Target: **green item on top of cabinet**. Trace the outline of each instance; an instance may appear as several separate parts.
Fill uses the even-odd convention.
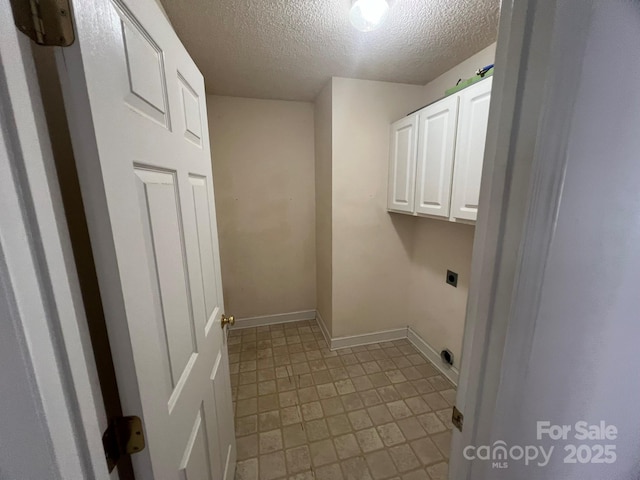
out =
[[[445,91],[445,96],[448,96],[466,88],[484,79],[493,75],[494,71],[494,67],[493,66],[481,75],[477,74],[472,77],[468,79],[459,81],[457,85]]]

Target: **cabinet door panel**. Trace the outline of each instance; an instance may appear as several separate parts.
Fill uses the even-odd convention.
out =
[[[452,96],[423,109],[419,114],[419,134],[417,158],[416,197],[415,211],[419,214],[429,215],[449,218],[450,204],[455,146],[458,100],[458,96]]]
[[[418,117],[416,113],[392,124],[391,129],[388,195],[388,210],[406,213],[414,213],[414,207],[417,137]]]
[[[462,91],[460,95],[460,102],[457,135],[451,214],[451,221],[461,220],[476,221],[477,215],[480,187],[489,112],[492,78],[488,78]]]

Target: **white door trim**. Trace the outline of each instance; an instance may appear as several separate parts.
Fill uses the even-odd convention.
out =
[[[0,355],[5,375],[13,375],[14,385],[3,385],[14,394],[24,385],[29,385],[31,399],[24,403],[0,402],[0,418],[4,429],[16,423],[16,430],[30,424],[42,432],[42,436],[29,438],[30,443],[48,446],[49,456],[39,456],[19,442],[4,442],[0,460],[4,474],[18,478],[36,478],[29,473],[47,469],[46,478],[109,478],[101,442],[102,429],[106,422],[77,278],[59,191],[48,134],[28,38],[19,33],[14,25],[9,1],[1,0],[0,19],[0,86],[0,205],[0,311],[4,311],[0,325],[0,336],[7,341],[14,341],[20,354],[5,358],[10,352],[5,349]],[[31,401],[36,407],[29,418],[24,410]]]
[[[508,201],[508,173],[510,138],[504,139],[500,145],[497,139],[500,128],[506,128],[509,133],[518,112],[517,98],[521,52],[525,39],[525,25],[527,18],[527,1],[514,6],[509,2],[504,2],[501,11],[499,38],[496,54],[496,63],[501,65],[494,75],[493,93],[491,102],[478,214],[474,240],[471,275],[456,403],[457,408],[466,415],[463,433],[454,430],[449,475],[450,479],[460,480],[469,478],[471,467],[470,463],[462,459],[461,453],[464,446],[474,444],[477,438],[475,420],[481,408],[481,385],[477,380],[485,369],[485,352],[490,342],[492,332],[499,339],[505,328],[504,324],[499,326],[491,324],[494,318],[492,301],[495,296],[500,271],[496,264],[503,236],[502,227],[506,213],[502,211],[502,205]],[[495,392],[493,382],[487,389]]]
[[[471,462],[463,458],[464,446],[489,444],[502,411],[496,406],[499,385],[523,375],[526,369],[526,353],[532,342],[541,281],[548,247],[552,239],[564,175],[563,152],[567,118],[562,109],[569,111],[579,78],[584,43],[581,30],[592,9],[590,2],[571,1],[562,8],[571,9],[571,15],[557,15],[561,4],[555,0],[530,0],[523,2],[503,2],[496,58],[497,71],[495,76],[486,148],[466,321],[456,405],[465,415],[463,433],[454,430],[449,479],[456,480],[491,478],[490,465],[479,461]],[[516,349],[523,356],[519,362],[503,362]]]

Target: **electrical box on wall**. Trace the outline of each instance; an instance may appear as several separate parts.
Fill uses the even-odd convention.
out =
[[[458,275],[457,273],[450,270],[447,270],[446,279],[446,283],[454,287],[457,287]]]

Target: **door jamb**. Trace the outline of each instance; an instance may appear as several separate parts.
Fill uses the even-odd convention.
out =
[[[489,445],[501,412],[496,410],[499,389],[527,370],[525,365],[506,365],[507,353],[515,348],[525,351],[533,340],[535,316],[530,314],[537,309],[547,250],[552,240],[564,179],[564,140],[570,124],[571,103],[582,69],[582,32],[591,12],[591,2],[547,0],[503,0],[495,64],[499,66],[495,75],[489,122],[475,240],[457,400],[457,407],[466,415],[463,432],[454,430],[449,478],[455,480],[485,478],[484,463],[464,460],[463,451],[467,445]],[[563,42],[558,32],[565,38],[575,37],[576,41]],[[563,47],[562,60],[558,52],[559,44]]]
[[[10,304],[12,322],[7,322],[14,330],[23,358],[13,360],[24,365],[38,411],[34,413],[47,435],[46,442],[51,453],[51,478],[109,478],[100,436],[106,422],[86,321],[49,140],[29,39],[20,33],[14,25],[9,0],[1,0],[3,7],[0,12],[0,78],[1,127],[3,132],[1,167],[7,174],[1,176],[3,207],[0,213],[0,247],[3,262],[0,280],[9,296],[1,299]],[[11,414],[11,409],[2,414]]]

